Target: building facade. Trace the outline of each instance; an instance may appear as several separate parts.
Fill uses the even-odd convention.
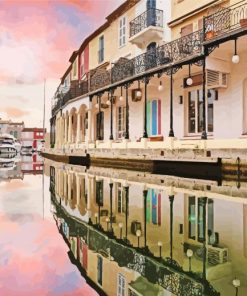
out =
[[[54,97],[51,122],[51,145],[53,152],[68,153],[82,149],[94,151],[128,148],[132,149],[230,149],[235,148],[246,149],[247,117],[247,78],[245,68],[247,57],[246,46],[247,20],[247,2],[234,0],[224,1],[200,1],[196,3],[191,0],[130,0],[125,2],[108,16],[104,24],[84,40],[80,48],[71,55],[69,67],[65,73]]]
[[[45,130],[42,128],[24,128],[21,133],[21,141],[22,147],[29,148],[35,150],[40,149],[43,145],[45,134]]]
[[[20,141],[21,137],[21,133],[24,127],[25,127],[24,122],[13,122],[10,120],[4,120],[0,119],[0,133],[3,134],[9,134],[13,136],[19,141]]]

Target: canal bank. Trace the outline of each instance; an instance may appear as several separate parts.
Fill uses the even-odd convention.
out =
[[[109,151],[102,151],[99,153],[94,152],[90,154],[85,153],[73,153],[64,154],[50,150],[46,150],[42,153],[43,157],[56,161],[72,164],[86,166],[97,166],[101,167],[123,169],[154,173],[155,174],[174,175],[182,177],[203,179],[218,180],[224,179],[229,180],[247,180],[247,162],[245,150],[241,150],[235,149],[235,151],[229,150],[220,150],[216,152],[208,151],[203,152],[208,156],[202,156],[196,150],[186,150],[187,157],[181,158],[176,151],[170,151],[170,155],[164,155],[163,151],[155,152],[144,150],[146,151],[132,151],[136,154],[132,154],[126,150],[107,152]],[[223,157],[215,157],[220,155]]]

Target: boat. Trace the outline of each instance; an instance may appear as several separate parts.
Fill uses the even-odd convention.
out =
[[[0,134],[0,154],[8,153],[16,153],[21,151],[21,145],[12,135],[8,134]]]
[[[5,158],[1,157],[0,160],[0,171],[13,170],[16,166],[15,160],[14,156],[13,158]]]

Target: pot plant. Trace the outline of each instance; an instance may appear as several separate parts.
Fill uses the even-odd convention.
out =
[[[242,27],[246,27],[247,25],[247,18],[243,18],[241,19],[240,20],[240,26]]]
[[[208,25],[207,29],[206,30],[206,36],[205,36],[207,40],[213,38],[216,34],[216,32],[214,30],[213,25]]]

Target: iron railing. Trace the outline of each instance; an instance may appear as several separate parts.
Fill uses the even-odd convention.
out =
[[[163,66],[180,62],[195,56],[200,56],[203,52],[203,31],[199,30],[158,47],[150,50],[129,60],[126,58],[120,58],[118,62],[109,70],[102,68],[91,70],[89,74],[90,88],[88,88],[88,84],[82,88],[75,87],[69,91],[70,95],[70,99],[72,99],[83,94],[85,94],[89,91],[92,92],[105,87],[109,86],[114,83],[130,78],[137,75],[143,74],[147,71]]]
[[[53,108],[52,109],[52,116],[54,116],[58,110],[64,106],[67,102],[75,98],[88,93],[89,92],[88,81],[89,80],[87,80],[76,83],[73,87],[72,86],[69,90],[69,91],[63,94],[61,93],[59,94],[59,98],[57,102]]]
[[[204,40],[209,40],[215,38],[215,37],[224,35],[229,32],[239,29],[242,27],[246,27],[247,29],[247,1],[243,1],[245,2],[240,5],[236,4],[225,8],[223,8],[219,11],[213,14],[206,17],[205,16],[204,23]]]
[[[126,59],[121,59],[117,64],[116,62],[114,66],[111,70],[111,82],[115,83],[124,79],[126,79],[136,75],[142,74],[149,70],[172,63],[177,63],[191,57],[201,55],[203,52],[202,44],[203,40],[203,32],[204,31],[200,30],[170,42],[137,56],[130,60]]]
[[[163,12],[164,11],[152,8],[150,9],[149,9],[137,17],[129,23],[130,27],[130,38],[140,32],[144,29],[150,26],[161,27],[163,27]]]

